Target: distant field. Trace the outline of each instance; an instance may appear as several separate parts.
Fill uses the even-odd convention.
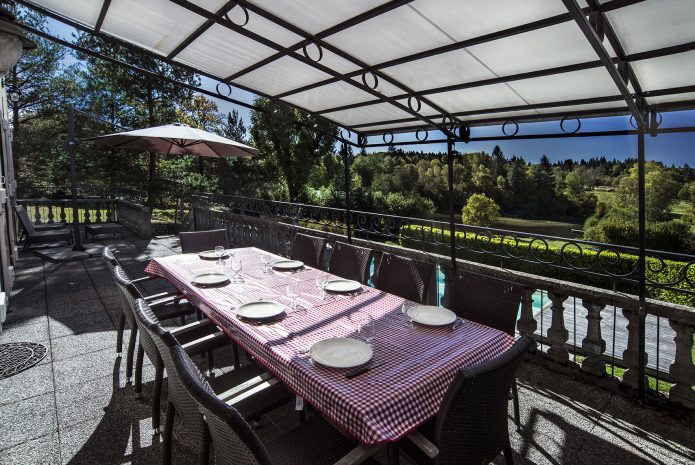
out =
[[[598,201],[601,201],[610,204],[615,196],[615,192],[599,191],[591,191],[591,193],[595,195],[598,199]]]
[[[507,217],[500,217],[494,227],[501,229],[506,229],[544,235],[548,235],[569,238],[580,238],[581,234],[570,231],[572,230],[581,230],[584,224],[578,223],[565,222],[546,220],[538,220]]]

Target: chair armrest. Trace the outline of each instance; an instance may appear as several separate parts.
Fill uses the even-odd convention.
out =
[[[177,327],[169,331],[177,338],[177,340],[182,344],[186,343],[212,333],[215,333],[220,331],[210,319],[204,319],[203,320],[195,321],[182,326]]]
[[[177,299],[183,299],[184,297],[179,291],[173,290],[145,296],[143,296],[143,300],[149,303],[150,301],[155,300],[164,299],[168,299],[167,302],[172,302]]]
[[[214,333],[212,333],[190,342],[182,345],[185,351],[190,355],[197,355],[219,348],[227,346],[230,344],[230,339],[221,331]]]
[[[157,279],[157,277],[153,276],[147,276],[143,277],[130,280],[132,284],[135,284],[148,281],[150,280]]]
[[[431,459],[433,459],[437,457],[439,453],[439,448],[417,430],[414,430],[405,437],[422,451],[425,455]]]

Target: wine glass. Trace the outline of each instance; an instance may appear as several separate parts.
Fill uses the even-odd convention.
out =
[[[325,288],[327,280],[326,275],[322,273],[318,273],[315,279],[315,280],[317,288],[319,292],[319,294],[322,300],[325,300],[326,294]]]
[[[233,257],[231,260],[231,267],[235,274],[234,275],[234,282],[239,282],[243,283],[243,279],[240,274],[240,272],[242,269],[242,263],[241,259],[237,257]]]
[[[218,257],[217,262],[219,264],[221,264],[221,259],[225,252],[225,250],[223,246],[215,246],[214,251],[216,256]]]
[[[270,255],[265,253],[261,255],[260,259],[263,266],[263,274],[267,274],[269,270],[268,270],[270,262]]]
[[[295,310],[297,309],[297,298],[299,297],[300,293],[299,283],[295,282],[291,282],[287,284],[287,294],[292,300],[292,309]]]

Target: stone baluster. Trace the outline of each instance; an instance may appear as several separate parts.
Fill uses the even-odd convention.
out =
[[[520,334],[532,336],[537,329],[537,322],[534,317],[533,312],[533,301],[532,296],[535,291],[534,289],[524,288],[522,293],[521,306],[521,310],[519,318],[517,322],[517,329]]]
[[[605,376],[605,363],[602,356],[606,349],[606,343],[601,334],[601,311],[605,308],[605,304],[599,304],[583,299],[582,304],[587,310],[587,333],[582,342],[582,348],[587,354],[586,358],[581,365],[582,370],[598,376]]]
[[[41,217],[40,206],[37,202],[33,204],[34,208],[34,223],[37,225],[41,224]]]
[[[102,221],[102,214],[101,209],[102,211],[102,206],[101,202],[95,202],[95,211],[96,209],[95,216],[95,222],[97,223],[101,223]]]
[[[65,210],[65,203],[61,202],[60,205],[60,221],[61,223],[65,223],[67,222]]]
[[[627,309],[623,309],[622,312],[624,316],[628,321],[627,329],[628,335],[627,347],[623,352],[623,361],[627,368],[623,378],[623,383],[636,388],[639,384],[639,373],[640,369],[639,364],[639,314],[638,310]],[[648,355],[645,351],[644,356],[644,363],[648,363]]]
[[[550,347],[547,352],[548,358],[556,362],[564,364],[569,361],[569,353],[566,346],[569,334],[565,326],[564,317],[564,302],[567,298],[567,296],[557,294],[549,292],[549,297],[552,303],[551,307],[552,315],[551,325],[547,332],[550,343]]]
[[[48,221],[46,221],[50,224],[54,223],[54,219],[53,206],[52,204],[48,204],[48,210],[47,215]]]
[[[114,201],[110,200],[108,200],[106,206],[106,221],[109,222],[113,222],[113,210],[115,209],[115,205]]]
[[[88,204],[84,204],[84,223],[86,224],[90,224],[91,222],[91,218],[90,209]]]
[[[671,388],[669,392],[669,398],[690,408],[695,410],[695,390],[692,389],[695,384],[695,367],[693,359],[693,346],[694,342],[693,337],[695,333],[695,326],[684,322],[673,320],[669,320],[669,324],[676,334],[674,339],[676,346],[676,350],[674,363],[670,365],[669,372],[671,377],[675,383]]]

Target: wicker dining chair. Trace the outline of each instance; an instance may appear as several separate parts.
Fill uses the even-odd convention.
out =
[[[321,268],[326,243],[326,239],[298,233],[296,233],[289,257],[294,260],[300,260],[306,265],[316,268]]]
[[[144,296],[136,285],[137,280],[132,280],[121,266],[117,265],[113,269],[113,278],[119,291],[118,293],[121,303],[122,312],[118,323],[116,349],[118,354],[122,353],[123,337],[126,321],[130,330],[130,335],[128,343],[126,361],[126,377],[128,382],[132,380],[134,358],[138,329],[133,312],[133,306],[131,297],[132,293],[146,300],[156,314],[159,320],[165,320],[184,317],[194,313],[194,308],[185,300],[181,299],[179,295],[163,297],[159,294],[152,296]]]
[[[455,272],[453,279],[446,281],[442,305],[456,313],[459,317],[480,323],[515,336],[516,322],[522,298],[523,288],[513,283],[500,279],[460,269]],[[514,406],[514,413],[517,430],[520,430],[520,420],[518,390],[516,379],[512,387],[512,398]]]
[[[226,249],[230,249],[230,243],[225,229],[220,229],[216,230],[187,232],[180,232],[180,242],[182,253],[197,253],[213,249],[217,246],[222,246]]]
[[[186,431],[196,438],[199,446],[199,463],[207,465],[209,461],[209,449],[210,437],[208,429],[195,401],[181,383],[180,370],[173,364],[172,351],[180,348],[192,365],[193,363],[186,351],[186,346],[182,345],[175,334],[165,329],[159,324],[144,300],[138,299],[136,303],[136,314],[142,328],[150,337],[157,349],[166,369],[168,382],[168,393],[166,419],[163,441],[163,464],[171,464],[174,417],[178,414]],[[286,402],[289,398],[289,393],[279,381],[256,365],[247,365],[207,380],[196,367],[199,378],[206,380],[211,389],[220,400],[238,406],[247,419],[255,419],[274,408]]]
[[[185,352],[175,347],[171,353],[172,361],[178,372],[182,385],[204,416],[210,432],[214,455],[214,464],[219,465],[253,464],[262,465],[282,464],[287,465],[320,465],[334,463],[349,452],[355,446],[330,425],[319,417],[306,421],[291,431],[264,444],[246,421],[243,406],[237,405],[230,405],[220,399]]]
[[[421,303],[425,303],[427,299],[430,284],[434,277],[435,267],[430,264],[394,255],[388,253],[384,253],[379,261],[372,280],[376,288],[412,301]]]
[[[415,432],[410,434],[402,443],[403,449],[416,463],[434,463],[438,465],[477,465],[490,463],[502,452],[507,465],[514,465],[513,453],[510,443],[507,413],[507,397],[515,376],[516,369],[523,359],[533,341],[529,336],[522,336],[509,350],[492,360],[470,367],[461,368],[447,390],[436,418]]]
[[[114,274],[123,304],[129,306],[139,338],[137,357],[135,363],[135,392],[140,394],[142,390],[142,373],[145,353],[155,368],[155,378],[152,396],[152,426],[155,434],[159,434],[160,420],[160,404],[164,366],[162,359],[154,342],[145,328],[144,329],[136,302],[141,298],[136,288],[123,274],[123,269],[117,265],[114,269]],[[217,348],[226,346],[230,340],[209,320],[201,320],[171,330],[189,354],[194,355],[208,353]],[[159,324],[159,320],[152,308],[148,305],[149,318]]]
[[[343,278],[358,281],[363,284],[366,284],[369,278],[370,265],[372,254],[372,250],[367,248],[336,242],[333,247],[329,262],[329,272]]]

